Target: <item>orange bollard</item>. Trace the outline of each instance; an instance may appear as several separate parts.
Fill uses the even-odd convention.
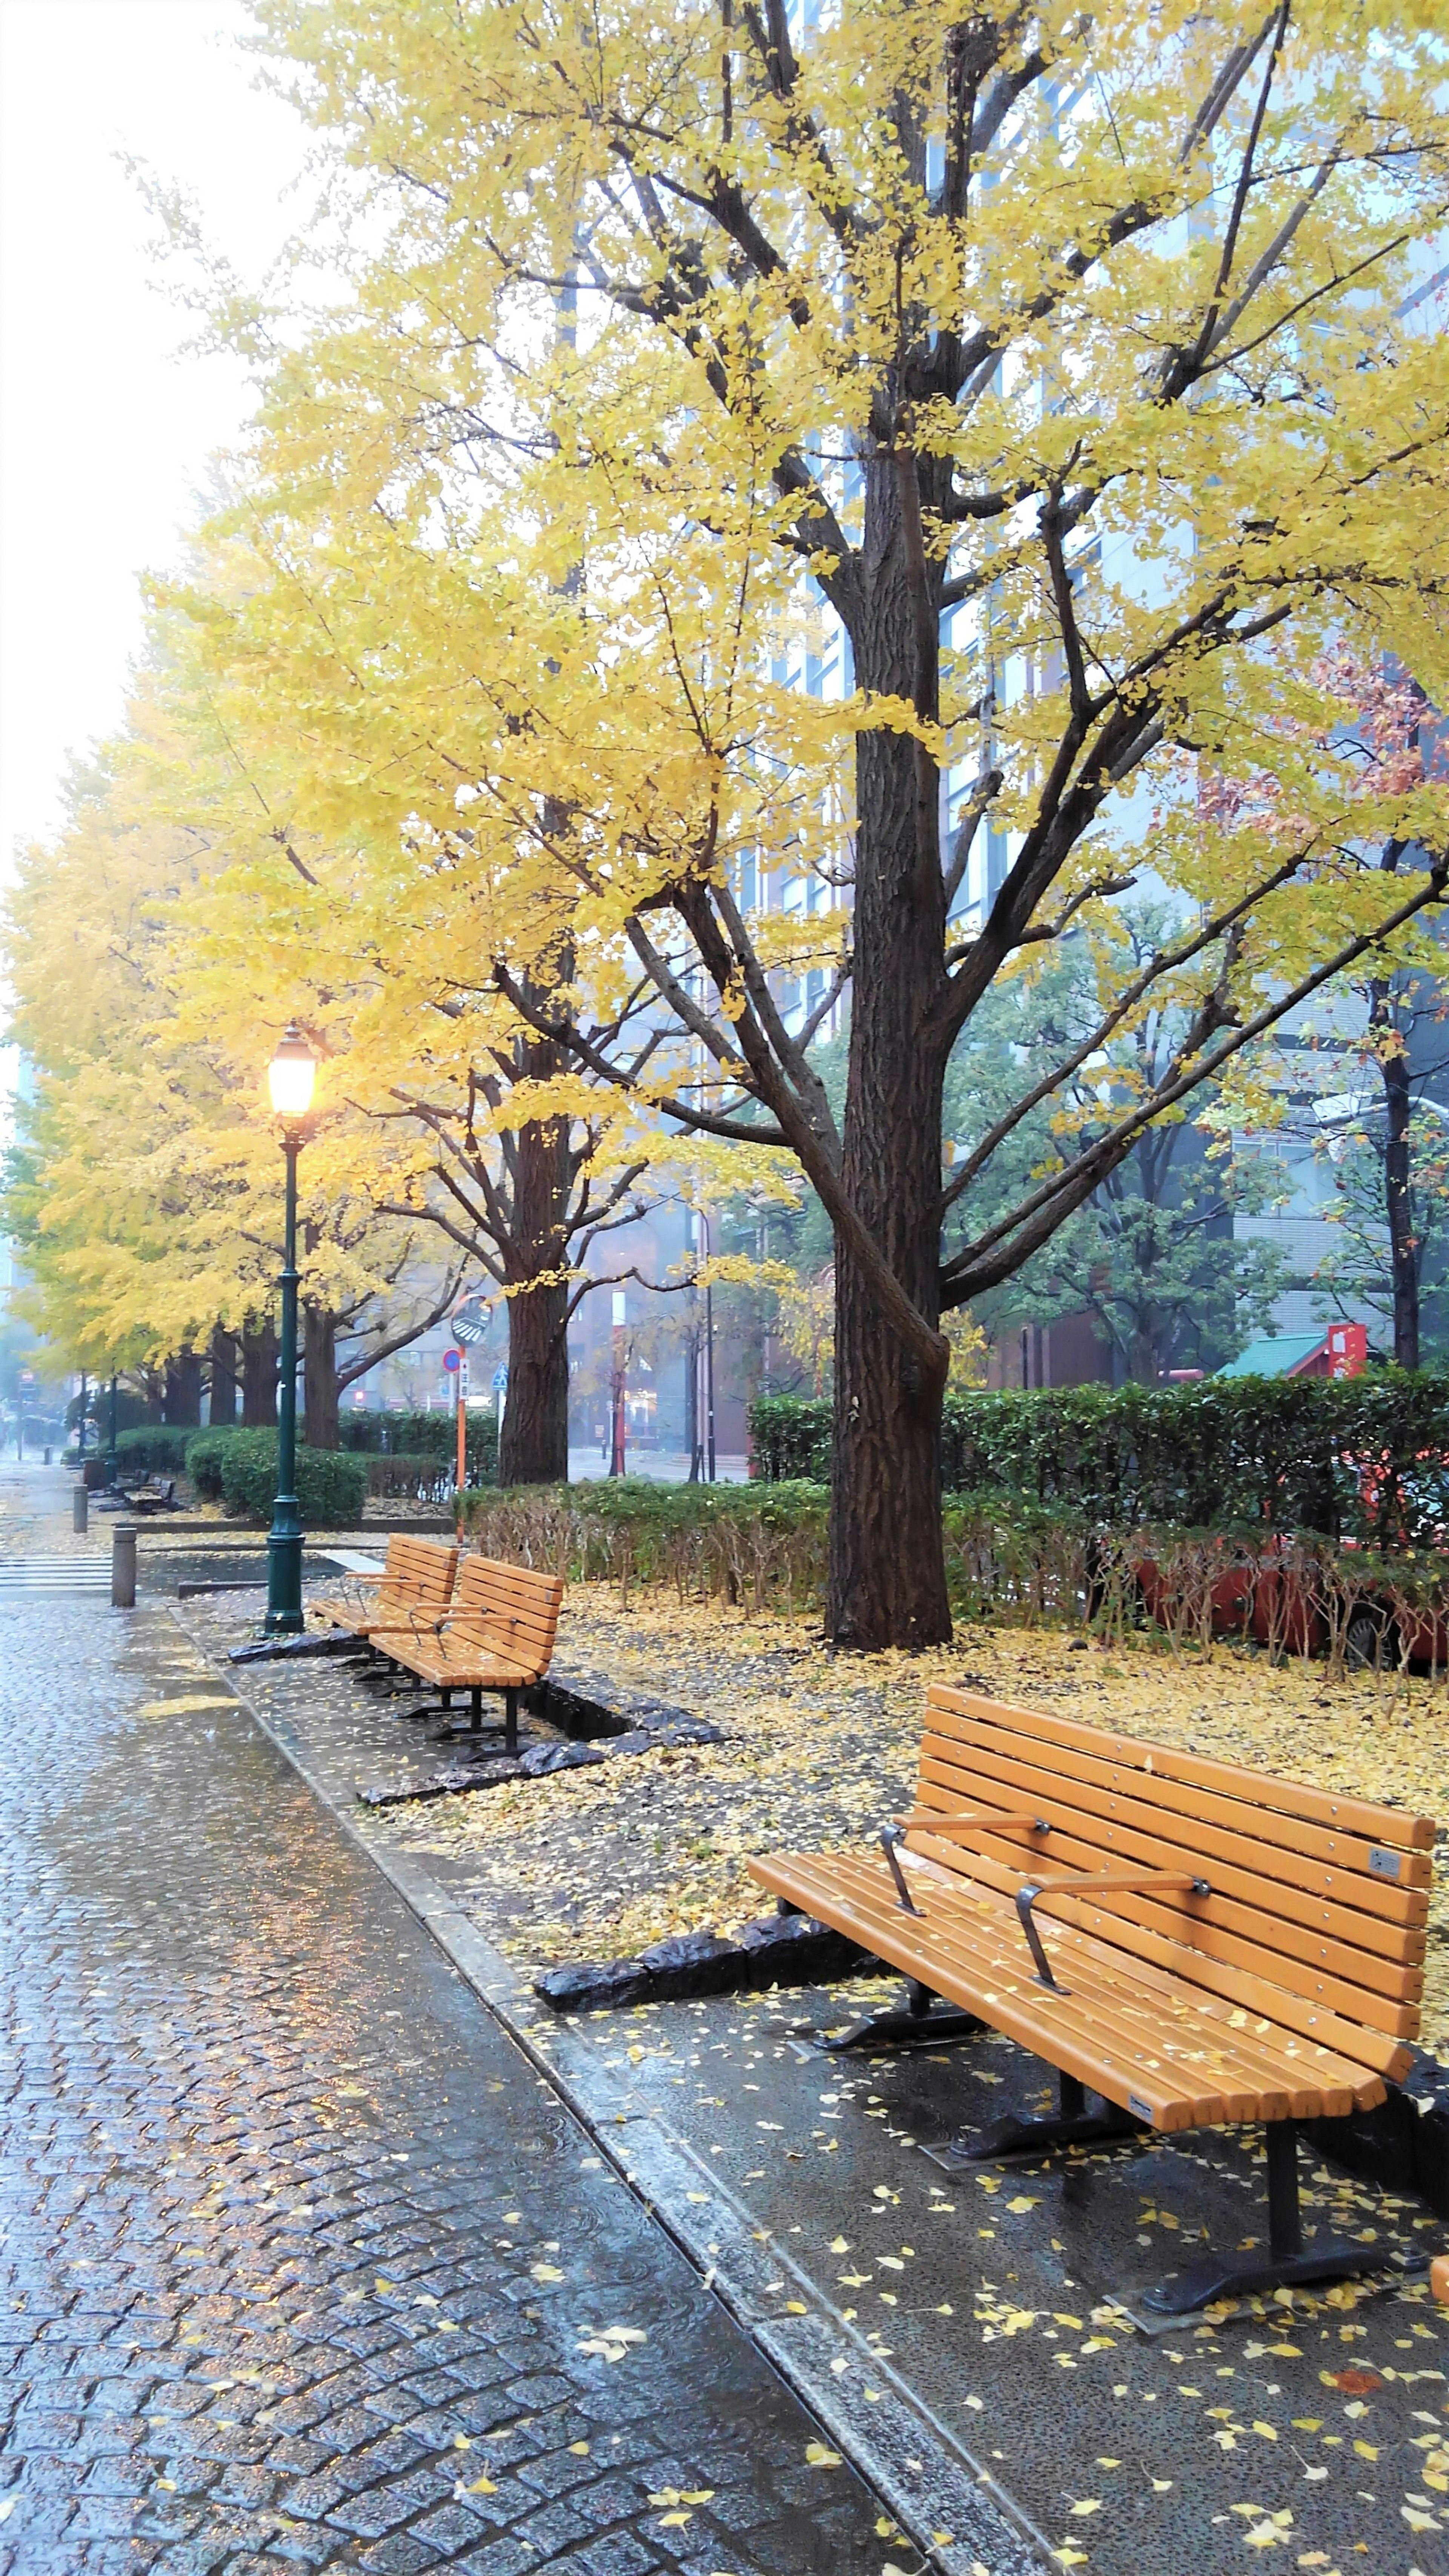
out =
[[[1431,2261],[1429,2278],[1432,2295],[1437,2302],[1449,2306],[1449,2255],[1440,2255]]]

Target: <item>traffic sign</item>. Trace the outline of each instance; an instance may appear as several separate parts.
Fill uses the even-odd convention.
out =
[[[477,1343],[485,1337],[491,1315],[490,1302],[476,1297],[455,1309],[451,1318],[457,1341],[464,1344]]]
[[[495,1370],[492,1381],[492,1388],[495,1393],[504,1392],[508,1385],[508,1369],[506,1365],[502,1364]]]
[[[463,1353],[455,1348],[450,1348],[443,1353],[442,1364],[444,1371],[451,1373],[457,1372],[463,1365]]]

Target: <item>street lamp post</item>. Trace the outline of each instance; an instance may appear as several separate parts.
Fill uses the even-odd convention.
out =
[[[118,1474],[117,1440],[118,1436],[118,1380],[114,1370],[110,1378],[109,1398],[109,1442],[106,1469],[107,1490],[114,1492]]]
[[[301,1595],[303,1535],[296,1489],[296,1396],[298,1292],[299,1276],[296,1259],[297,1162],[312,1098],[316,1066],[312,1051],[297,1025],[290,1023],[267,1070],[272,1107],[281,1124],[285,1167],[285,1244],[281,1286],[280,1376],[278,1418],[278,1469],[273,1522],[268,1539],[268,1597],[264,1628],[267,1635],[296,1634],[304,1625]]]

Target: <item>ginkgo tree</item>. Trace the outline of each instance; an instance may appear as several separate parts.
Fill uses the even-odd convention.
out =
[[[217,1333],[270,1352],[270,1383],[258,1388],[260,1419],[273,1419],[276,1352],[265,1325],[274,1298],[281,1213],[279,1157],[262,1096],[261,1067],[278,1022],[278,988],[255,949],[247,979],[234,978],[223,1007],[201,951],[201,928],[224,895],[228,850],[179,801],[156,784],[174,770],[204,774],[204,746],[186,734],[171,666],[161,656],[137,687],[128,731],[73,781],[66,824],[54,843],[23,853],[6,906],[5,946],[14,1033],[29,1052],[36,1077],[7,1191],[7,1223],[25,1248],[32,1316],[71,1364],[97,1370],[165,1367],[179,1394]],[[373,1126],[335,1105],[321,1121],[311,1156],[304,1233],[303,1308],[308,1437],[336,1447],[339,1388],[420,1333],[450,1305],[465,1268],[418,1281],[419,1231],[381,1210],[397,1161]],[[176,1419],[197,1419],[194,1386]],[[351,1343],[339,1365],[338,1332]]]
[[[510,1380],[498,1469],[503,1483],[557,1481],[568,1476],[568,1325],[583,1295],[639,1272],[607,1239],[658,1205],[742,1190],[788,1199],[796,1185],[775,1154],[742,1138],[688,1137],[653,1113],[657,1064],[672,1060],[652,981],[587,914],[567,853],[598,811],[610,762],[661,741],[696,766],[697,746],[660,718],[660,651],[621,614],[630,583],[562,580],[549,371],[514,408],[525,436],[517,471],[496,451],[440,488],[428,442],[380,402],[374,321],[329,325],[264,382],[257,433],[235,501],[197,535],[192,580],[164,591],[184,697],[186,758],[154,767],[155,809],[228,847],[228,865],[191,910],[190,1027],[243,1033],[265,987],[289,970],[329,1058],[328,1091],[387,1134],[388,1183],[375,1200],[380,1213],[427,1223],[490,1278],[507,1307]],[[549,1025],[587,987],[604,1071],[582,1062]],[[798,842],[803,788],[794,776],[774,799]],[[596,686],[607,633],[617,654],[605,715]],[[794,940],[813,959],[831,933],[813,920]],[[587,509],[568,523],[580,548],[597,534]],[[586,813],[555,791],[555,774],[591,799]],[[648,1286],[675,1292],[698,1274],[698,1264]]]
[[[951,0],[853,0],[810,14],[767,0],[255,0],[262,42],[330,148],[356,293],[355,330],[371,339],[376,506],[446,520],[454,474],[489,447],[529,452],[532,524],[555,531],[555,593],[534,637],[528,720],[496,740],[496,674],[459,662],[488,738],[464,764],[574,893],[563,941],[580,987],[535,1000],[542,955],[532,906],[491,922],[500,987],[540,1035],[685,1129],[793,1155],[835,1229],[836,1405],[830,1628],[842,1643],[930,1642],[950,1633],[938,1508],[944,1313],[1010,1277],[1113,1172],[1141,1134],[1334,975],[1384,956],[1449,882],[1449,819],[1434,781],[1363,806],[1334,742],[1325,645],[1394,650],[1432,698],[1443,698],[1447,356],[1433,320],[1449,181],[1442,25],[1429,7],[1289,0],[1266,15],[1194,0],[962,10]],[[992,1155],[1083,1061],[1022,1065],[1017,1099],[946,1179],[940,1117],[946,1063],[983,997],[1045,942],[1090,942],[1102,1003],[1087,1053],[1167,1010],[1182,1034],[1149,1083],[976,1226],[971,1193]],[[837,1122],[767,932],[741,897],[753,863],[832,873],[850,921],[822,1007],[849,981],[849,1082]],[[849,648],[848,684],[834,705],[770,690],[774,625],[790,600],[820,603]],[[1203,806],[1201,778],[1272,767],[1299,828],[1268,850]],[[609,1015],[629,975],[645,978],[676,1049],[641,1081]],[[759,819],[808,727],[832,791],[800,797],[801,849]],[[1178,925],[1143,964],[1126,962],[1111,906],[1144,879]],[[516,407],[549,369],[548,441],[521,440]],[[273,367],[305,406],[315,360],[290,348]],[[1407,854],[1392,882],[1364,854],[1393,837]],[[1320,750],[1296,754],[1277,720],[1290,705]],[[580,316],[566,353],[549,336],[563,293]]]

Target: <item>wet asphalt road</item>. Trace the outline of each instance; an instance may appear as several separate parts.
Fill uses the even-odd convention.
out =
[[[817,2431],[374,1869],[214,1681],[160,1609],[118,1617],[101,1600],[17,1595],[0,1602],[4,2007],[0,2154],[0,2572],[368,2567],[395,2576],[442,2565],[497,2576],[548,2566],[590,2576],[857,2576],[919,2565],[849,2468],[809,2462]]]

